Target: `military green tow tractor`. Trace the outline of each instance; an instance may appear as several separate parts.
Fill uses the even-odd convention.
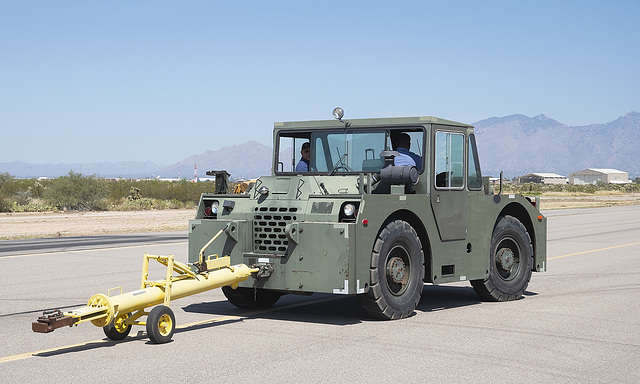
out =
[[[238,288],[222,287],[223,292],[231,303],[242,308],[262,308],[271,306],[284,294],[310,294],[316,292],[359,296],[361,304],[369,315],[383,320],[409,317],[420,300],[424,283],[441,284],[468,280],[482,300],[505,301],[520,298],[526,290],[533,271],[540,272],[546,269],[546,218],[539,212],[539,199],[492,192],[487,179],[482,179],[473,126],[433,117],[415,117],[345,120],[342,108],[335,108],[334,120],[274,123],[274,150],[271,175],[259,178],[247,195],[202,194],[195,220],[189,222],[189,262],[198,262],[198,250],[222,227],[227,229],[210,247],[223,255],[229,255],[232,263],[242,263],[258,269],[252,278],[239,283]],[[303,148],[309,150],[308,161],[301,164]]]
[[[216,193],[206,193],[201,196],[195,219],[189,221],[189,259],[187,265],[176,261],[170,256],[145,256],[140,290],[113,296],[100,294],[91,297],[86,307],[74,311],[46,313],[31,325],[34,331],[46,333],[58,328],[90,321],[102,328],[109,339],[120,340],[127,336],[132,325],[145,325],[152,342],[169,342],[175,328],[175,317],[169,307],[169,301],[219,287],[232,304],[241,308],[264,308],[272,306],[282,295],[322,293],[341,295],[358,295],[362,306],[370,316],[381,319],[405,318],[413,313],[421,297],[424,283],[439,284],[468,281],[482,299],[492,301],[514,300],[523,296],[533,273],[546,270],[546,218],[540,213],[539,199],[492,192],[487,179],[482,177],[473,126],[433,117],[417,117],[343,120],[343,109],[335,108],[335,120],[274,123],[274,151],[271,175],[258,178],[247,194],[230,194],[225,191],[227,172],[218,171],[225,179],[216,184]],[[166,279],[148,281],[148,260],[156,260],[167,267]]]

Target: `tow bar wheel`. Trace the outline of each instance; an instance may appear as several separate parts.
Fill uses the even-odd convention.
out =
[[[131,324],[126,324],[125,320],[129,317],[130,314],[120,314],[115,318],[107,325],[102,328],[106,336],[111,340],[121,340],[127,337],[131,330]]]
[[[153,343],[160,344],[169,342],[172,338],[175,328],[175,317],[172,310],[169,307],[162,305],[153,308],[150,312],[147,318],[146,327],[147,334],[149,338]]]

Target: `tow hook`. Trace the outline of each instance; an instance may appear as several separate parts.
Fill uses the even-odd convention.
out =
[[[56,309],[54,310],[44,311],[42,316],[38,317],[37,321],[32,323],[32,331],[40,333],[48,333],[58,328],[66,326],[71,326],[77,322],[77,320],[71,317],[64,315],[60,309]]]
[[[257,268],[259,269],[255,276],[257,278],[267,278],[271,276],[273,274],[274,270],[272,264],[266,263],[260,263],[252,265],[252,268]]]

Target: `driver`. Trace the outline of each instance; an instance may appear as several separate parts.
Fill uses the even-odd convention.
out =
[[[393,141],[394,150],[400,153],[400,156],[396,156],[394,160],[394,165],[398,166],[409,165],[415,165],[420,173],[422,170],[422,160],[420,156],[410,151],[411,139],[408,134],[403,132],[397,135]]]
[[[309,172],[310,156],[310,142],[306,142],[302,144],[301,153],[301,158],[297,165],[295,169],[296,172]]]

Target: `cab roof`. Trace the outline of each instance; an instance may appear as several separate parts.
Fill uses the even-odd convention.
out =
[[[444,119],[431,116],[421,116],[419,117],[403,117],[381,118],[353,119],[343,119],[342,122],[334,119],[330,120],[301,121],[289,122],[278,122],[274,123],[274,128],[279,129],[320,129],[324,128],[328,129],[345,128],[345,121],[350,123],[349,128],[367,127],[376,126],[402,126],[428,124],[433,124],[462,127],[467,128],[473,128],[472,125],[462,123]]]

